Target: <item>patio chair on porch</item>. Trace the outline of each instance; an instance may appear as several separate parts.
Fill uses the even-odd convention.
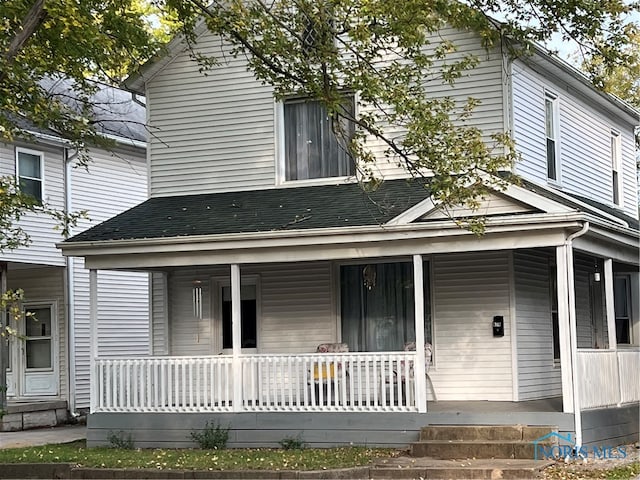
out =
[[[432,345],[426,341],[424,346],[425,352],[425,372],[427,383],[427,389],[431,384],[431,389],[435,400],[436,397],[435,391],[433,385],[429,376],[429,369],[432,357]],[[416,351],[416,345],[415,341],[404,343],[403,351]],[[414,379],[414,367],[413,362],[410,362],[409,369],[409,379],[412,383]]]
[[[387,387],[397,389],[397,383],[401,382],[402,404],[405,404],[407,399],[406,395],[405,386],[409,384],[409,400],[408,405],[412,404],[413,394],[413,384],[415,376],[414,362],[409,360],[408,369],[403,359],[398,363],[397,370],[393,370],[393,374],[391,378],[385,376],[385,383]],[[427,383],[427,388],[431,383],[431,388],[435,400],[435,391],[428,374],[432,356],[432,345],[426,341],[424,346],[425,352],[425,372]],[[404,343],[403,351],[407,352],[412,351],[416,351],[416,343],[414,341]],[[391,380],[394,385],[389,385]],[[408,371],[408,378],[405,376]]]
[[[340,398],[337,388],[340,384],[339,379],[342,366],[340,362],[332,362],[328,363],[314,363],[312,375],[313,383],[315,391],[315,397],[318,401],[320,397],[320,388],[322,387],[323,394],[322,399],[323,404],[328,404],[332,400],[328,398],[330,392],[334,401]],[[342,353],[349,352],[348,344],[344,343],[324,343],[317,346],[316,353]]]

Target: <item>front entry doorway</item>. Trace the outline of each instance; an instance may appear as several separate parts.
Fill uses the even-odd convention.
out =
[[[56,354],[57,349],[56,308],[54,303],[45,302],[41,303],[29,303],[24,305],[25,319],[16,326],[17,336],[9,341],[7,379],[8,397],[25,398],[40,396],[57,396],[59,387],[57,371]]]

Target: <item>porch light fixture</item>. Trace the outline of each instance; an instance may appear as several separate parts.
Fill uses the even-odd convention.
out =
[[[196,319],[201,320],[202,318],[202,281],[198,280],[194,280],[192,283],[192,294],[193,314]]]
[[[594,282],[600,282],[601,278],[601,275],[599,269],[599,263],[596,259],[594,263],[595,265],[595,271],[593,275]]]
[[[368,264],[364,267],[362,272],[364,285],[368,290],[372,290],[376,285],[376,280],[377,274],[375,265]]]

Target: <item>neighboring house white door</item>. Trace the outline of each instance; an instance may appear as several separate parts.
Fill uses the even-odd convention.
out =
[[[58,394],[57,335],[56,321],[57,317],[56,306],[54,302],[26,303],[23,310],[30,313],[18,327],[18,332],[22,338],[13,342],[12,379],[15,391],[14,395],[19,397],[54,396]]]

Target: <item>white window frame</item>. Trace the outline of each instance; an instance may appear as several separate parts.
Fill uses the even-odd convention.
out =
[[[353,175],[345,176],[329,177],[295,180],[286,180],[286,145],[284,115],[284,106],[287,101],[302,99],[306,97],[293,95],[274,102],[274,107],[276,138],[275,152],[276,162],[276,167],[275,171],[276,175],[275,184],[279,186],[331,185],[339,183],[353,183],[357,182],[357,170]],[[357,92],[352,93],[346,92],[344,93],[351,95],[354,103],[354,114],[357,119],[359,113],[358,106],[358,96]]]
[[[57,346],[56,342],[57,328],[57,311],[55,302],[42,301],[44,302],[32,302],[23,304],[23,311],[24,313],[38,309],[50,309],[51,324],[50,335],[46,336],[38,336],[28,337],[27,332],[26,319],[24,326],[24,335],[25,339],[23,360],[24,362],[24,372],[28,373],[43,372],[56,372],[57,356]],[[30,368],[27,366],[26,347],[28,339],[38,340],[39,339],[47,339],[50,341],[51,355],[51,366],[42,368]]]
[[[545,90],[544,95],[544,119],[545,141],[545,162],[546,177],[548,182],[554,184],[561,184],[560,159],[560,153],[559,104],[558,96],[550,91]],[[554,158],[555,178],[551,177],[549,173],[549,161],[547,144],[548,140],[552,140],[554,143]],[[553,138],[547,136],[547,102],[551,102],[552,126],[552,130]]]
[[[635,345],[633,322],[633,301],[631,287],[632,283],[630,274],[614,274],[614,290],[616,285],[615,280],[619,278],[625,279],[625,291],[624,293],[627,310],[627,317],[618,317],[616,312],[614,313],[615,319],[614,318],[615,324],[616,335],[617,337],[617,327],[619,319],[624,320],[626,319],[628,323],[628,331],[629,343],[620,343],[616,337],[616,343],[618,345],[626,346]],[[615,292],[614,297],[615,299]]]
[[[23,153],[40,157],[40,178],[37,178],[24,176],[24,178],[31,180],[39,180],[41,185],[41,198],[37,199],[40,203],[44,203],[45,195],[45,181],[44,158],[44,152],[21,147],[15,147],[15,169],[16,181],[19,186],[21,177],[19,169],[19,157],[20,153]]]
[[[622,144],[620,132],[612,129],[610,134],[611,144],[611,161],[612,197],[612,202],[615,206],[622,207],[624,202],[623,191],[622,153]]]

